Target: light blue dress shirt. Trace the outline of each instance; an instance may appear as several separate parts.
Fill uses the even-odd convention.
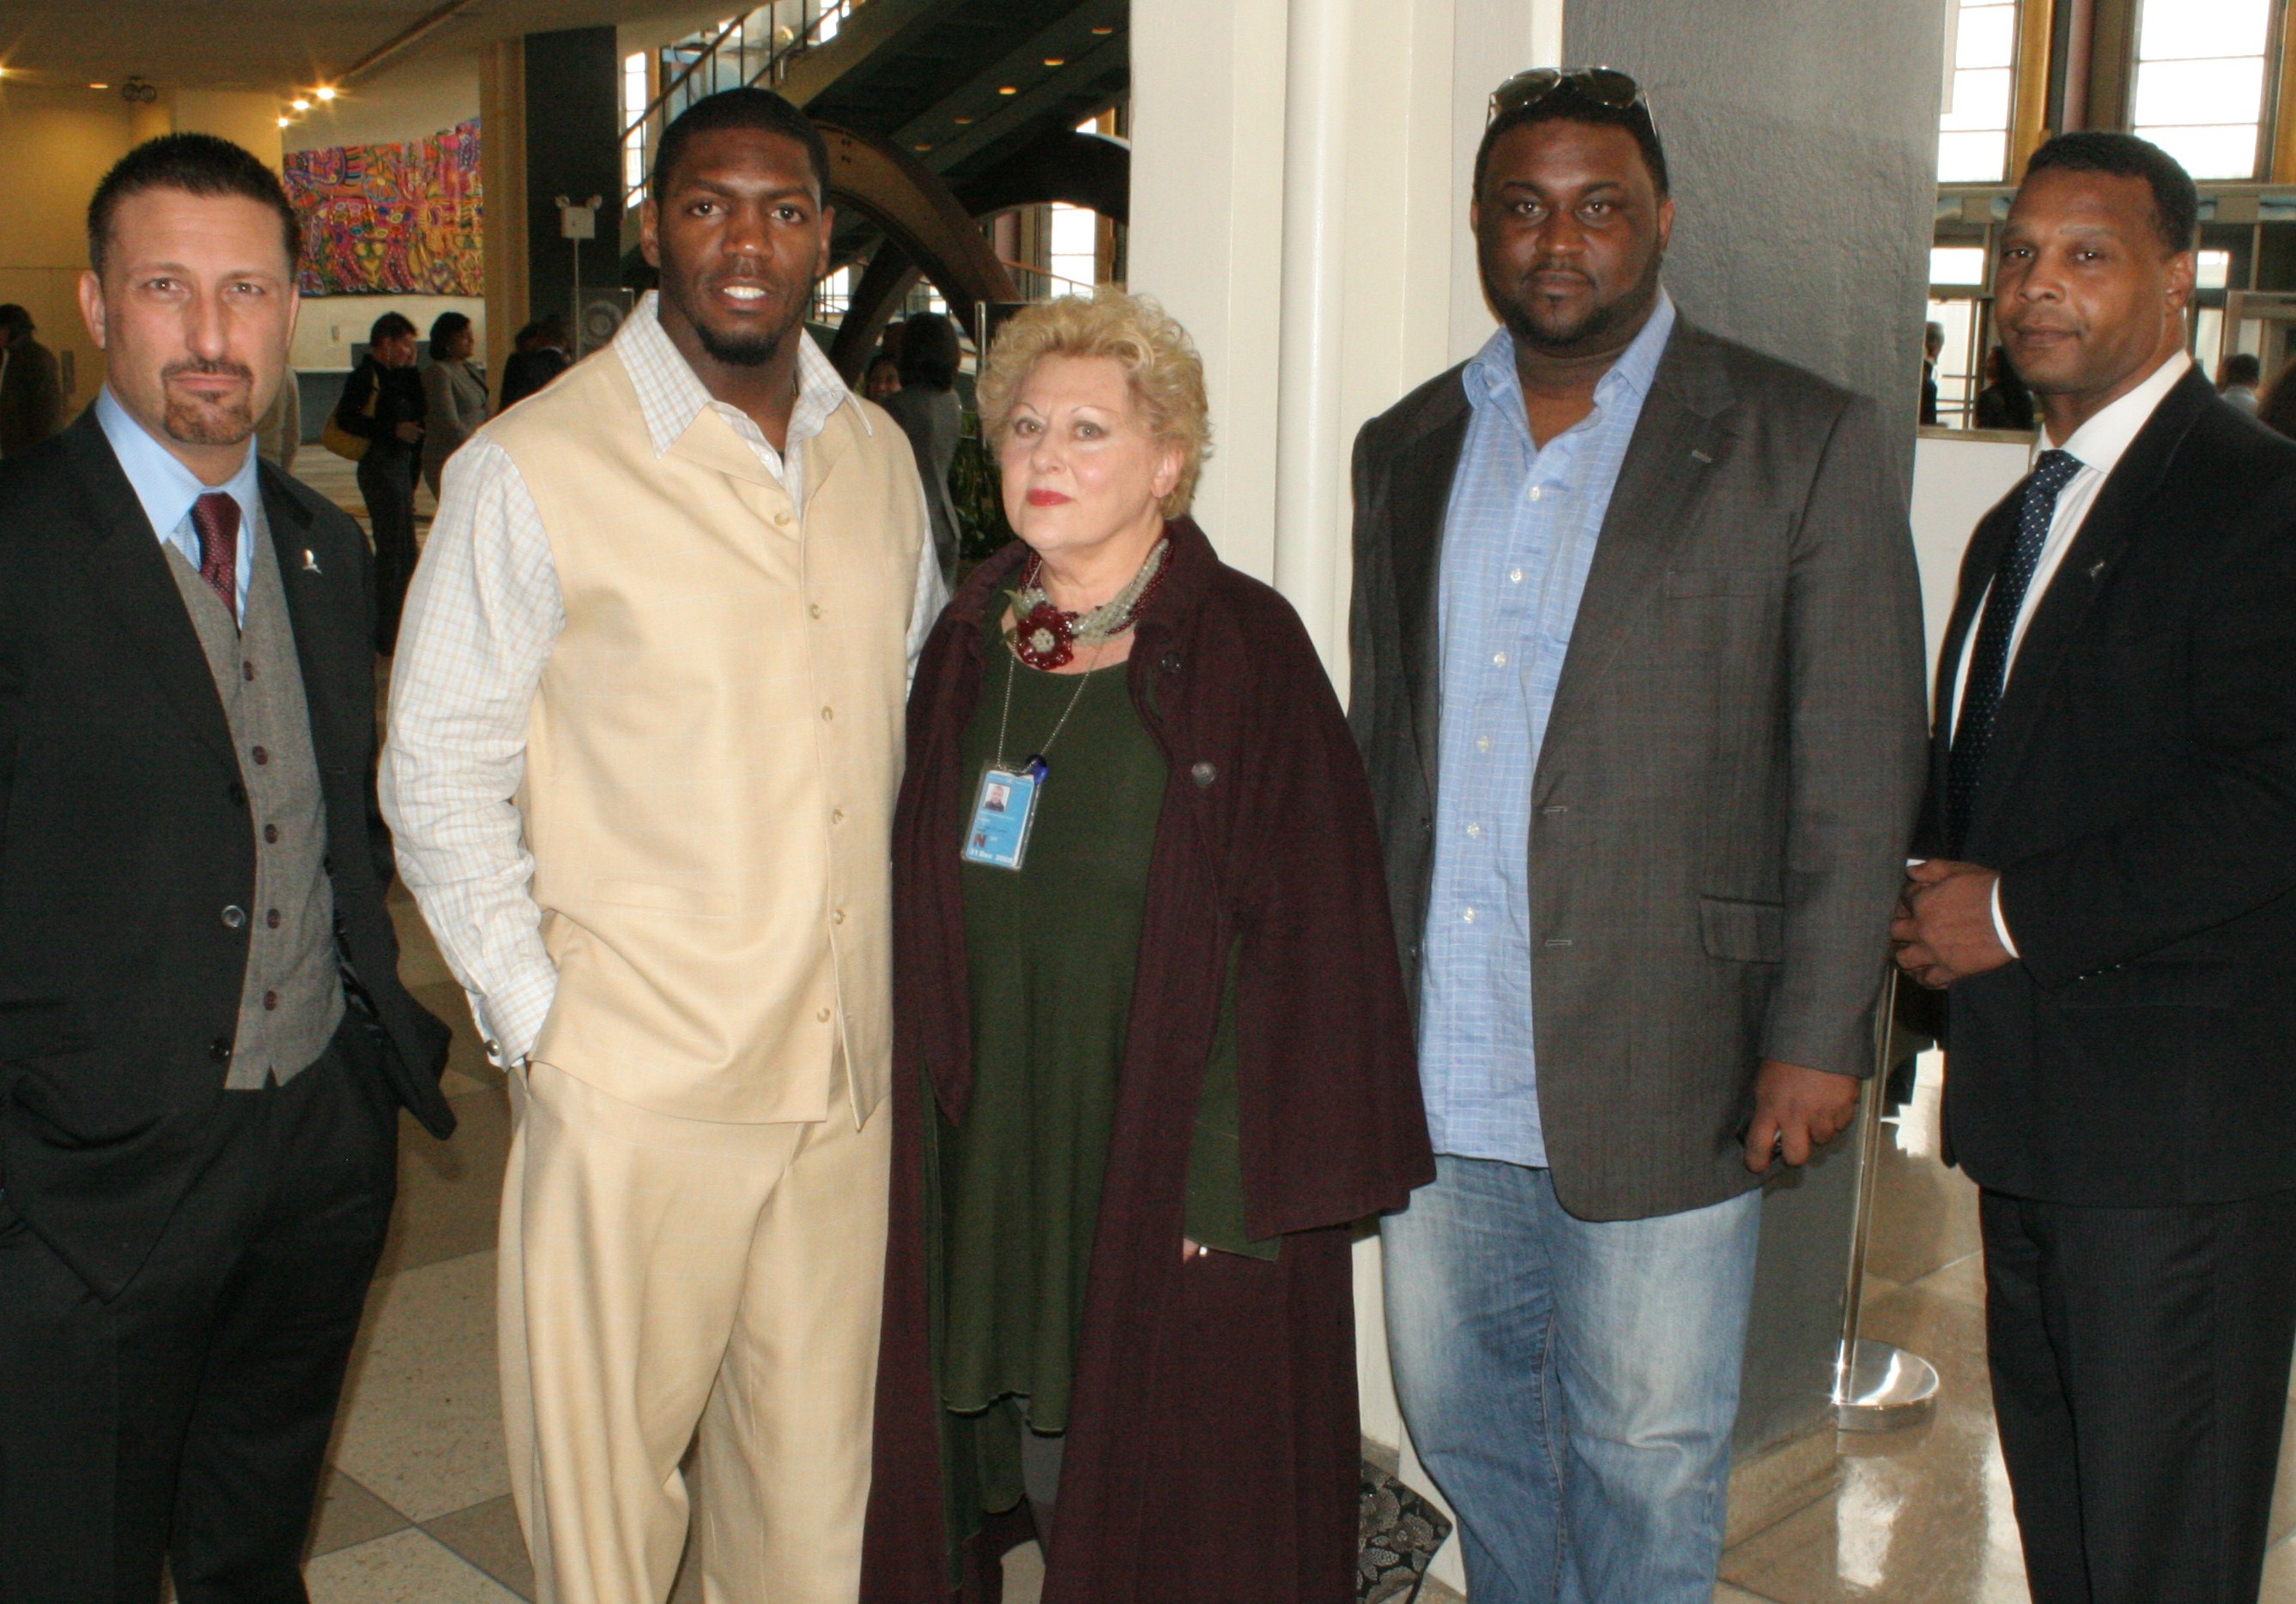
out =
[[[1530,434],[1510,333],[1502,326],[1463,371],[1471,416],[1448,503],[1440,563],[1439,611],[1442,712],[1435,820],[1436,852],[1423,955],[1420,1064],[1431,1137],[1438,1153],[1543,1166],[1548,1162],[1538,1097],[1532,1012],[1529,846],[1532,780],[1599,534],[1647,393],[1677,317],[1663,290],[1650,320],[1596,385],[1595,411],[1539,449]]]
[[[217,490],[230,495],[239,505],[242,518],[236,546],[236,615],[242,623],[252,569],[251,550],[263,520],[258,454],[252,436],[247,443],[245,461],[231,479],[220,486],[208,486],[126,411],[106,385],[95,401],[98,420],[119,464],[144,508],[159,541],[175,546],[197,570],[201,563],[201,540],[190,512],[200,495]]]

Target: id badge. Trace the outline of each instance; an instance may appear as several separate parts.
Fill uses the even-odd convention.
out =
[[[1035,764],[1016,773],[991,765],[984,771],[972,818],[966,835],[963,855],[966,862],[1017,872],[1022,867],[1043,773]]]

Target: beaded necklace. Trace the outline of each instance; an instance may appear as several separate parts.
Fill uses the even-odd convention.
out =
[[[1080,614],[1058,609],[1042,585],[1042,557],[1032,555],[1019,587],[1010,594],[1016,623],[1009,641],[1021,662],[1041,671],[1055,670],[1072,661],[1076,645],[1099,646],[1128,630],[1168,571],[1169,538],[1160,538],[1132,580],[1107,602]]]

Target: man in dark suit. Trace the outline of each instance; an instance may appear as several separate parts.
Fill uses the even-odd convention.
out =
[[[19,304],[0,305],[0,458],[17,454],[55,434],[62,426],[62,400],[59,364],[53,353],[34,338],[35,325],[28,311]]]
[[[1377,798],[1397,924],[1415,982],[1423,1076],[1439,1177],[1386,1224],[1388,1318],[1399,1393],[1416,1450],[1460,1514],[1470,1591],[1479,1604],[1577,1598],[1622,1604],[1707,1604],[1713,1590],[1764,1177],[1841,1132],[1874,1061],[1871,1017],[1922,771],[1919,593],[1903,502],[1871,403],[1688,323],[1659,281],[1671,209],[1659,136],[1632,79],[1599,70],[1527,73],[1501,88],[1478,160],[1472,214],[1485,292],[1504,324],[1482,351],[1365,425],[1356,448],[1352,711]]]
[[[400,988],[384,894],[389,856],[371,787],[373,712],[370,560],[357,529],[320,496],[258,461],[252,435],[283,375],[295,308],[296,219],[274,176],[248,151],[188,133],[150,142],[124,157],[93,197],[82,309],[110,367],[99,401],[60,437],[0,466],[0,1599],[13,1604],[151,1604],[165,1563],[184,1604],[302,1604],[299,1559],[344,1371],[393,1202],[398,1104],[443,1135],[454,1122],[437,1089],[448,1033]]]
[[[2296,1322],[2296,449],[2218,398],[2185,352],[2198,204],[2191,179],[2158,148],[2124,134],[2085,133],[2054,139],[2034,155],[2000,238],[1996,317],[2014,367],[2040,398],[2046,424],[2032,472],[1979,527],[1969,546],[1938,673],[1930,791],[1896,939],[1906,971],[1948,994],[1948,1155],[1980,1184],[1995,1406],[2037,1604],[2224,1604],[2257,1598]]]

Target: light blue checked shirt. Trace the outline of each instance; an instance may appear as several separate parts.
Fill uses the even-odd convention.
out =
[[[1603,523],[1641,410],[1677,316],[1663,290],[1649,322],[1595,387],[1595,411],[1539,450],[1530,434],[1510,333],[1502,326],[1465,368],[1462,381],[1472,411],[1448,505],[1439,583],[1442,710],[1434,872],[1424,939],[1420,1041],[1422,1076],[1432,1142],[1439,1153],[1544,1166],[1548,1163],[1538,1098],[1532,1014],[1529,843],[1532,778]]]

